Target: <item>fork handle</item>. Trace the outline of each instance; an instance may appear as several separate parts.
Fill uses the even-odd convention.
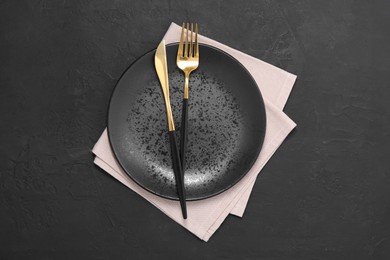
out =
[[[186,195],[184,185],[184,175],[182,169],[180,157],[177,145],[176,136],[176,132],[174,129],[173,131],[169,131],[169,136],[171,149],[171,153],[173,169],[174,172],[177,189],[178,195],[180,202],[182,213],[184,219],[187,219],[186,197]]]
[[[184,98],[183,100],[182,109],[182,114],[180,132],[180,153],[182,169],[184,174],[186,163],[186,157],[187,139],[187,135],[188,115],[188,99]]]

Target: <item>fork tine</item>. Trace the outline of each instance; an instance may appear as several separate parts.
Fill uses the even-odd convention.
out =
[[[183,56],[183,52],[184,38],[184,31],[185,23],[183,23],[182,26],[181,36],[178,50],[178,56],[182,57]]]
[[[193,53],[193,45],[194,47],[193,42],[193,23],[191,23],[191,33],[190,40],[189,57],[190,57],[194,56],[192,55]]]
[[[195,27],[195,43],[194,52],[194,56],[197,56],[195,57],[199,56],[199,52],[198,37],[198,25],[196,22]]]
[[[185,42],[184,53],[184,57],[188,57],[188,37],[189,25],[187,22],[186,27],[186,31]]]

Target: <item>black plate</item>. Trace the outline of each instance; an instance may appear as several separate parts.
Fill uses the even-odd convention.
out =
[[[188,200],[204,199],[223,192],[238,182],[251,168],[258,156],[262,146],[265,133],[266,123],[265,108],[261,94],[254,80],[246,69],[235,59],[221,50],[205,45],[200,45],[200,64],[198,70],[192,73],[190,79],[190,88],[188,134],[188,145],[185,174],[185,187]],[[128,68],[119,80],[111,98],[108,116],[108,132],[111,145],[117,159],[124,170],[134,181],[147,190],[165,198],[177,199],[174,175],[172,170],[165,107],[161,88],[154,67],[154,50],[141,57]],[[171,102],[175,121],[176,131],[180,130],[182,91],[184,84],[183,73],[176,68],[177,43],[166,46],[169,72]]]

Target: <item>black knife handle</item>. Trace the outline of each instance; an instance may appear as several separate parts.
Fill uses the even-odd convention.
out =
[[[177,189],[178,194],[180,202],[183,218],[185,219],[187,218],[186,197],[184,185],[184,175],[182,169],[181,162],[176,139],[175,131],[169,131],[170,144],[171,148],[171,153],[173,168]]]
[[[188,99],[183,99],[182,111],[182,115],[180,131],[180,155],[182,168],[184,174],[186,163],[186,157],[187,139],[187,135],[188,115]]]

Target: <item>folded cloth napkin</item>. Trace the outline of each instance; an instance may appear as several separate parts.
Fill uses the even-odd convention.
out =
[[[235,185],[226,191],[216,196],[203,200],[187,202],[188,219],[184,220],[182,217],[179,202],[159,197],[143,189],[128,177],[116,160],[110,146],[107,132],[105,129],[92,151],[96,155],[94,163],[100,167],[119,181],[140,195],[178,223],[201,239],[207,242],[229,214],[233,214],[238,216],[242,216],[244,212],[257,176],[263,167],[291,131],[296,125],[282,110],[286,102],[294,84],[296,76],[269,64],[203,36],[199,35],[199,42],[214,46],[228,53],[234,57],[246,67],[257,83],[263,96],[266,110],[267,122],[267,127],[263,146],[259,156],[250,171]],[[172,23],[164,37],[166,43],[177,42],[180,37],[181,27]]]

